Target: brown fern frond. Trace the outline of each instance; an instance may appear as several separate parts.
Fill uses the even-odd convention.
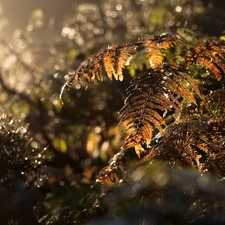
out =
[[[135,146],[137,154],[140,155],[142,145],[147,145],[150,143],[152,136],[152,132],[153,126],[163,134],[164,133],[163,128],[166,124],[166,123],[163,117],[172,109],[179,110],[181,106],[180,102],[177,98],[181,96],[187,100],[188,102],[195,103],[195,100],[189,86],[189,75],[181,68],[164,63],[160,68],[156,69],[151,68],[142,73],[134,78],[131,85],[127,90],[128,96],[123,107],[120,112],[120,121],[119,125],[124,125],[125,129],[121,131],[127,133],[127,137],[124,145],[121,149],[126,149]]]
[[[178,35],[170,33],[164,33],[160,35],[155,35],[147,36],[140,38],[135,42],[129,42],[123,43],[118,45],[114,44],[112,46],[102,50],[96,54],[93,55],[79,65],[79,66],[74,72],[69,79],[64,85],[61,92],[60,99],[65,87],[68,86],[70,87],[74,82],[78,82],[84,86],[88,86],[91,81],[98,82],[103,80],[103,71],[105,71],[108,78],[111,80],[114,78],[121,81],[123,80],[123,70],[127,64],[132,55],[136,52],[138,48],[141,49],[146,48],[147,54],[149,57],[149,61],[153,69],[160,66],[163,61],[165,50],[170,48],[179,43],[180,40]]]
[[[224,76],[225,70],[225,41],[219,40],[210,40],[212,41],[207,41],[204,43],[200,43],[184,56],[187,63],[189,63],[194,64],[192,63],[204,65],[206,67],[212,72],[218,81],[222,80]]]
[[[122,71],[131,55],[135,52],[137,47],[137,43],[124,43],[120,45],[115,45],[115,44],[108,48],[102,50],[98,53],[91,56],[86,60],[80,64],[80,65],[75,71],[67,82],[67,86],[71,86],[74,81],[78,81],[86,86],[88,85],[90,81],[98,82],[103,80],[103,70],[112,81],[113,77],[117,80],[123,80],[123,75]]]
[[[225,114],[221,117],[213,117],[209,119],[206,118],[194,117],[187,118],[174,123],[167,126],[164,131],[166,135],[157,137],[154,143],[156,143],[148,156],[141,160],[141,163],[151,159],[161,160],[165,160],[168,164],[176,166],[186,166],[188,165],[202,172],[216,173],[219,176],[223,176],[225,169],[224,170],[225,157],[224,153],[225,147],[225,139],[224,141],[225,129],[224,127],[225,123]]]
[[[107,165],[103,168],[102,168],[97,177],[96,182],[97,183],[101,185],[102,193],[106,193],[111,190],[112,190],[114,186],[118,186],[120,184],[125,180],[128,169],[131,165],[131,161],[134,165],[138,163],[134,161],[136,156],[137,159],[137,157],[134,152],[133,149],[129,149],[125,152],[126,151],[121,151],[114,155],[110,160]]]
[[[164,33],[160,35],[144,36],[138,40],[143,42],[143,46],[146,48],[147,52],[148,59],[152,68],[154,68],[154,69],[158,67],[162,64],[165,53],[165,49],[166,50],[180,43],[180,39],[178,35],[170,33]]]
[[[126,181],[127,175],[129,178],[129,173],[133,171],[133,168],[147,161],[152,160],[162,161],[175,168],[185,168],[188,166],[194,168],[200,172],[213,173],[220,177],[224,176],[225,170],[224,165],[225,161],[225,157],[224,153],[225,149],[225,114],[220,117],[216,117],[208,118],[195,116],[186,118],[168,125],[164,130],[165,135],[157,134],[152,143],[150,153],[142,159],[137,159],[132,148],[130,148],[125,151],[121,151],[115,155],[108,163],[108,165],[101,170],[97,176],[96,183],[101,184],[102,193],[106,193]]]

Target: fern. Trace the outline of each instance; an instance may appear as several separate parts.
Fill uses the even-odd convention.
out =
[[[164,50],[168,49],[176,45],[176,44],[180,43],[180,38],[177,34],[169,33],[171,32],[166,33],[166,32],[159,35],[154,34],[152,35],[147,35],[139,38],[138,41],[140,43],[147,47],[149,51],[158,49],[163,51]]]
[[[144,47],[145,46],[149,62],[151,67],[154,69],[158,68],[162,63],[165,55],[165,50],[169,49],[180,43],[180,39],[178,35],[170,33],[164,33],[160,35],[158,35],[146,36],[139,39],[139,41],[143,42]]]
[[[102,168],[97,177],[96,182],[97,183],[101,185],[101,189],[103,193],[106,193],[114,188],[112,187],[123,183],[126,178],[126,174],[130,164],[135,158],[133,149],[130,149],[125,152],[126,151],[121,151],[114,155],[109,161],[107,165],[103,168]],[[134,162],[135,165],[137,165],[137,162]]]
[[[151,159],[165,160],[169,165],[183,166],[188,165],[202,172],[214,173],[221,177],[225,171],[223,165],[225,162],[224,149],[225,147],[224,142],[225,128],[224,130],[225,120],[225,115],[218,117],[206,118],[192,117],[181,120],[170,125],[165,129],[165,135],[161,138],[163,136],[158,136],[155,141],[156,144],[152,147],[150,154],[143,158],[140,162],[144,162]]]
[[[191,103],[196,103],[188,84],[190,79],[189,75],[181,68],[164,63],[157,69],[150,69],[146,70],[134,78],[132,84],[127,90],[128,96],[123,107],[120,112],[120,118],[121,116],[120,124],[123,124],[128,135],[128,136],[122,149],[126,149],[131,147],[136,146],[136,151],[139,156],[143,145],[150,145],[152,130],[151,123],[163,134],[164,133],[163,129],[166,125],[164,118],[169,110],[175,109],[180,110],[181,104],[177,97],[183,96]]]
[[[218,81],[220,81],[223,79],[225,71],[225,41],[220,40],[212,40],[210,41],[205,41],[207,42],[197,44],[194,48],[192,48],[190,52],[188,52],[185,56],[185,60],[187,63],[196,64],[200,64],[208,68],[215,76]]]
[[[185,42],[182,41],[178,35],[170,33],[164,33],[160,35],[151,35],[142,37],[134,42],[128,42],[116,45],[115,43],[111,47],[102,50],[98,53],[91,56],[81,64],[64,85],[61,92],[60,97],[61,99],[65,86],[71,86],[75,81],[87,87],[90,82],[99,82],[104,80],[102,75],[106,74],[109,79],[123,80],[123,69],[128,65],[131,58],[137,53],[145,54],[148,59],[150,66],[135,77],[127,91],[128,96],[123,107],[120,111],[120,123],[121,133],[126,133],[125,143],[122,147],[123,150],[134,147],[137,154],[140,158],[142,151],[151,143],[153,131],[158,130],[164,137],[167,124],[167,118],[168,112],[174,110],[178,113],[182,111],[182,99],[197,106],[201,102],[209,109],[207,101],[200,91],[197,82],[191,74],[190,66],[194,64],[201,64],[209,69],[215,76],[218,81],[222,80],[224,76],[225,66],[224,61],[225,41],[211,40],[199,43],[191,49],[187,48]],[[176,46],[182,46],[182,52],[177,54],[181,60],[167,62],[163,59],[167,56],[167,51]],[[195,155],[196,151],[189,149],[188,151]],[[196,101],[194,92],[198,97],[198,102]],[[175,60],[175,56],[170,58]]]
[[[62,94],[66,86],[71,86],[74,82],[78,82],[82,85],[87,87],[90,81],[98,82],[103,80],[103,71],[105,71],[108,78],[111,80],[114,78],[121,81],[123,80],[123,69],[128,63],[131,57],[136,51],[144,48],[148,55],[150,64],[153,68],[157,68],[162,62],[165,51],[179,42],[179,38],[177,35],[170,33],[165,33],[158,35],[146,36],[138,39],[138,41],[134,42],[129,42],[123,43],[119,45],[113,44],[112,46],[102,50],[96,54],[93,55],[83,62],[80,65],[74,72],[69,79],[64,85],[61,90],[60,99],[62,98]]]
[[[217,180],[222,180],[225,175],[224,165],[225,161],[225,93],[222,82],[224,78],[225,66],[225,42],[216,40],[200,42],[191,48],[175,34],[165,33],[164,34],[141,37],[135,42],[130,42],[119,45],[113,45],[109,48],[103,50],[84,61],[64,85],[60,95],[61,99],[64,88],[78,82],[87,86],[91,81],[98,82],[104,80],[104,73],[111,80],[123,80],[123,71],[132,57],[138,54],[144,54],[149,64],[133,78],[130,85],[126,91],[127,97],[122,108],[119,113],[119,126],[121,134],[125,133],[125,140],[120,150],[98,174],[95,186],[100,189],[99,199],[94,198],[94,208],[101,206],[105,207],[108,201],[109,213],[118,208],[117,203],[121,196],[129,197],[129,201],[136,193],[140,198],[140,202],[144,205],[149,205],[149,200],[153,195],[149,195],[149,190],[153,190],[154,180],[160,180],[155,182],[158,188],[154,192],[157,198],[154,202],[164,206],[168,199],[166,189],[173,195],[169,201],[174,200],[174,184],[169,182],[175,178],[182,193],[178,199],[183,199],[184,193],[189,193],[187,201],[189,205],[194,206],[189,208],[189,212],[193,213],[196,209],[200,209],[199,219],[204,211],[208,213],[206,206],[200,206],[196,204],[208,202],[198,197],[199,192],[204,192],[215,185],[211,183],[211,177],[216,180],[216,184],[220,184]],[[205,74],[206,68],[214,75],[218,82],[207,94],[202,88],[203,75],[199,81],[195,78],[200,74],[192,69],[196,68]],[[187,179],[177,179],[177,173],[181,172],[180,176],[185,176],[185,168],[191,168],[201,173],[188,173],[188,178],[192,177],[193,185],[186,187]],[[182,47],[173,55],[170,50],[178,45]],[[166,165],[162,172],[159,172],[159,165]],[[117,199],[111,203],[112,196]],[[134,62],[138,57],[133,57]],[[197,176],[193,180],[193,174]]]
[[[193,116],[182,119],[167,126],[164,130],[164,135],[159,134],[153,138],[150,148],[150,153],[141,159],[129,169],[133,169],[147,161],[154,161],[152,160],[162,161],[174,168],[184,168],[188,166],[194,168],[200,172],[203,172],[211,174],[215,174],[219,177],[223,177],[225,173],[224,165],[225,161],[224,151],[225,147],[225,115],[224,113],[220,116],[214,116],[209,118]],[[121,151],[114,156],[109,162],[108,165],[101,170],[96,181],[101,185],[102,192],[106,193],[125,180],[128,172],[128,164],[134,157],[132,159],[132,153],[133,147],[125,151]]]

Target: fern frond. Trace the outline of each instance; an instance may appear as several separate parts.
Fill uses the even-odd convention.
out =
[[[164,136],[160,136],[155,140],[155,144],[152,148],[152,151],[141,161],[142,163],[146,161],[151,159],[164,160],[171,165],[182,166],[188,165],[202,172],[212,172],[220,176],[225,172],[224,168],[225,158],[224,154],[225,146],[224,142],[225,128],[224,129],[225,121],[225,114],[221,117],[213,117],[209,119],[205,118],[196,117],[192,117],[181,120],[179,122],[175,122],[167,126],[164,131],[165,135]]]
[[[196,103],[191,90],[190,91],[189,75],[181,68],[164,63],[160,68],[156,69],[150,68],[134,78],[131,85],[127,90],[128,96],[123,107],[120,112],[120,121],[119,126],[124,125],[125,129],[121,131],[128,134],[122,149],[126,149],[134,146],[138,146],[136,151],[139,156],[140,154],[140,146],[149,144],[152,137],[153,126],[163,134],[164,133],[163,128],[167,125],[163,117],[170,111],[173,109],[180,110],[181,104],[177,97],[181,96],[191,103]]]
[[[149,58],[150,66],[154,69],[158,67],[162,64],[164,57],[165,53],[165,49],[166,50],[180,43],[180,39],[178,35],[170,33],[164,33],[160,35],[144,36],[138,40],[143,42],[143,46],[145,47],[147,51],[147,55]]]
[[[133,149],[129,149],[125,152],[126,151],[121,151],[114,155],[110,160],[107,165],[103,168],[102,168],[97,177],[96,182],[97,183],[101,185],[102,193],[106,193],[111,190],[113,189],[113,187],[118,185],[124,181],[125,180],[127,171],[130,166],[132,160],[133,160],[132,164],[138,164],[134,162],[136,156],[137,159],[137,157],[134,152]]]
[[[186,54],[185,59],[187,63],[195,64],[199,64],[203,65],[209,69],[214,75],[219,82],[223,79],[225,72],[225,41],[219,40],[210,40],[212,41],[207,41],[204,43],[200,43],[189,52]]]
[[[88,86],[91,81],[97,82],[101,82],[103,79],[103,71],[105,71],[108,78],[111,80],[114,78],[121,81],[123,80],[123,70],[126,66],[131,56],[139,49],[146,48],[147,54],[149,57],[149,61],[153,69],[160,66],[163,61],[165,50],[170,48],[179,43],[179,36],[175,34],[169,33],[162,33],[164,34],[147,36],[138,39],[138,41],[133,42],[129,42],[123,43],[118,45],[114,44],[106,49],[104,49],[93,55],[79,65],[79,66],[74,72],[69,79],[64,85],[61,92],[60,99],[65,87],[68,86],[70,87],[74,82],[78,82],[84,86]]]
[[[115,45],[114,43],[111,47],[102,50],[98,53],[91,56],[86,60],[80,64],[80,65],[74,72],[70,78],[66,83],[67,86],[71,86],[74,81],[77,81],[87,87],[90,81],[98,82],[103,80],[103,72],[104,70],[111,81],[114,78],[121,81],[123,80],[123,75],[122,71],[131,55],[135,52],[138,45],[135,41],[134,43],[124,43],[120,45]]]
[[[129,173],[129,167],[133,171],[131,166],[136,166],[150,160],[156,160],[165,162],[172,167],[179,168],[185,168],[188,166],[194,168],[200,172],[213,173],[220,177],[224,176],[225,170],[224,168],[225,158],[224,152],[225,148],[225,144],[224,140],[225,136],[225,114],[220,117],[213,117],[209,118],[194,116],[185,118],[169,125],[164,130],[165,135],[163,136],[159,134],[152,141],[150,153],[142,159],[137,159],[131,147],[125,151],[121,151],[115,155],[108,163],[108,165],[101,170],[97,177],[96,183],[101,184],[102,193],[107,193],[125,181],[126,177]]]

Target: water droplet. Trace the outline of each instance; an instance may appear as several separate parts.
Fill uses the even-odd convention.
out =
[[[179,13],[182,12],[182,7],[180,6],[176,6],[175,9],[175,11]]]

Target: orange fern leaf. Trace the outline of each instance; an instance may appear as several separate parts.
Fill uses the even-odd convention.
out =
[[[147,54],[148,58],[149,56],[149,61],[152,68],[156,68],[160,66],[162,64],[165,53],[165,50],[170,48],[174,46],[180,42],[180,39],[178,35],[170,33],[164,33],[160,35],[158,35],[146,36],[139,39],[139,41],[142,41],[144,46],[145,48],[146,46]]]
[[[78,81],[80,83],[85,85],[86,86],[88,85],[90,81],[102,81],[103,79],[103,69],[105,70],[108,77],[112,80],[113,76],[116,80],[123,80],[123,75],[122,70],[126,65],[127,61],[132,54],[136,51],[136,47],[137,47],[136,43],[123,43],[125,44],[117,45],[112,45],[110,48],[102,50],[98,53],[91,56],[86,60],[80,64],[80,65],[75,71],[67,82],[67,85],[70,86],[74,81]]]
[[[109,78],[112,80],[112,76],[113,77],[117,80],[123,81],[123,75],[122,70],[126,65],[127,62],[130,57],[136,50],[136,45],[126,43],[119,46],[115,45],[113,45],[109,48],[108,49],[104,55],[104,64],[106,72]]]

